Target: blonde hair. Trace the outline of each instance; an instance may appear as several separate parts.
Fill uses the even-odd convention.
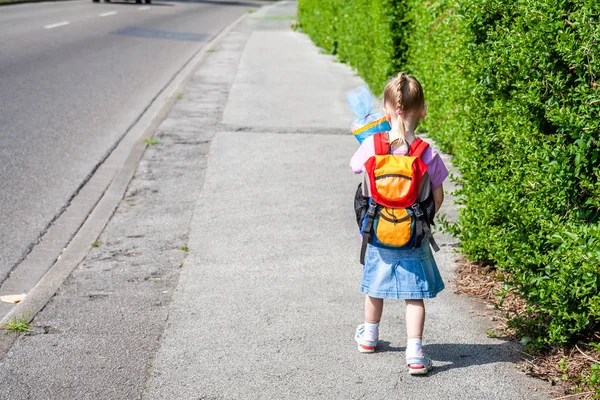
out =
[[[398,130],[393,130],[389,132],[389,141],[398,145],[406,144],[406,130],[402,116],[407,114],[406,113],[420,110],[425,104],[424,96],[422,87],[416,78],[401,71],[396,77],[391,79],[385,86],[383,100],[384,106],[389,110],[395,110],[395,115],[398,120]]]

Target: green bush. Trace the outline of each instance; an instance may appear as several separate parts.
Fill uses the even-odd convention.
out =
[[[469,36],[465,34],[466,22],[458,2],[446,0],[429,2],[412,1],[407,1],[407,8],[411,10],[408,15],[409,22],[408,29],[407,63],[402,68],[417,77],[423,86],[428,107],[426,122],[421,128],[431,132],[439,146],[449,152],[454,153],[455,147],[460,143],[461,135],[468,127],[468,108],[473,84],[467,69],[469,65],[468,48]]]
[[[595,80],[600,64],[597,44],[600,39],[598,24],[598,7],[590,1],[523,0],[509,3],[487,0],[474,0],[460,10],[465,21],[464,34],[468,39],[467,50],[462,58],[472,86],[465,103],[468,110],[467,126],[456,142],[456,160],[462,175],[463,188],[460,193],[464,207],[461,212],[458,232],[465,252],[474,259],[492,263],[511,273],[511,284],[529,303],[529,315],[514,320],[513,324],[528,334],[535,334],[540,342],[563,343],[576,339],[578,335],[596,327],[600,318],[599,271],[600,248],[599,123],[600,99]]]
[[[551,343],[564,344],[600,327],[600,92],[597,81],[600,77],[600,4],[595,0],[467,0],[398,1],[384,0],[300,0],[300,21],[302,28],[320,45],[357,69],[376,94],[380,93],[387,78],[402,70],[415,74],[424,86],[428,108],[428,120],[424,126],[443,149],[454,154],[454,161],[461,173],[459,199],[462,205],[458,224],[452,228],[462,242],[462,250],[472,259],[491,264],[511,274],[508,287],[520,293],[529,303],[528,311],[511,322],[522,334],[534,337],[538,344]]]
[[[337,55],[340,61],[347,63],[357,69],[375,93],[381,93],[387,80],[398,72],[405,61],[405,11],[403,2],[392,0],[355,0],[351,1],[339,0],[300,0],[298,9],[300,26],[309,35],[316,44],[329,53]]]
[[[325,1],[313,0],[300,0],[298,6],[298,20],[303,31],[309,35],[316,45],[320,47],[327,52],[333,54],[337,52],[338,39],[337,30],[339,25],[338,18],[340,9],[344,3],[344,0],[329,0]]]

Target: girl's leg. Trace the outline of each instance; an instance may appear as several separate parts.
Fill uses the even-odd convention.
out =
[[[378,324],[380,321],[383,309],[383,303],[384,303],[383,299],[378,298],[374,298],[367,295],[365,298],[365,322],[371,324]]]
[[[423,334],[425,317],[425,312],[424,303],[422,299],[414,299],[410,300],[406,300],[406,321],[407,339],[421,339]]]
[[[363,353],[370,353],[374,352],[377,345],[379,322],[381,318],[383,307],[383,299],[371,297],[367,295],[365,298],[365,323],[358,326],[355,337],[358,344],[358,350]]]
[[[422,299],[415,299],[411,300],[406,300],[406,321],[407,339],[406,356],[409,367],[410,374],[425,374],[430,370],[432,365],[430,360],[424,356],[422,349],[422,337],[424,328],[425,312],[424,303]]]

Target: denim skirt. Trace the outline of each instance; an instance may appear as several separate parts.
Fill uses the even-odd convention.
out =
[[[424,240],[420,248],[414,249],[394,249],[382,248],[368,245],[363,272],[360,291],[365,294],[375,298],[398,299],[416,299],[433,298],[444,288],[444,284],[435,261],[428,241]]]

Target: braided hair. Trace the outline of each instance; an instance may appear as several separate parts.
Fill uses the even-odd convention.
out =
[[[384,90],[384,106],[391,110],[395,109],[395,117],[398,118],[398,129],[390,130],[389,137],[390,143],[396,146],[401,146],[406,144],[406,129],[404,124],[404,120],[408,113],[419,110],[424,106],[424,96],[422,88],[420,84],[416,78],[401,71],[397,76],[389,81]]]

